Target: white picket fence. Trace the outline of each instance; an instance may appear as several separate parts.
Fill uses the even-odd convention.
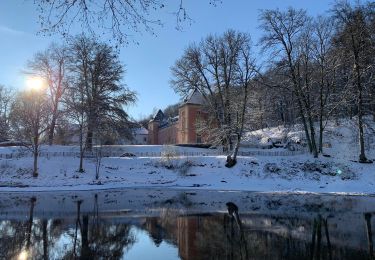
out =
[[[252,151],[239,151],[238,154],[240,156],[292,156],[305,154],[308,152],[304,150],[295,151],[281,150],[256,150]],[[187,157],[202,156],[212,156],[227,155],[221,151],[217,150],[211,150],[206,152],[200,151],[189,151],[177,152],[175,156]],[[81,153],[73,151],[51,152],[47,151],[43,151],[39,153],[39,157],[44,157],[48,158],[55,157],[79,157]],[[7,159],[26,157],[31,157],[33,153],[29,152],[13,152],[15,153],[0,154],[0,158]],[[137,157],[162,157],[164,152],[160,151],[158,152],[133,152],[128,154],[133,154]],[[101,153],[102,157],[120,157],[125,153],[122,151],[102,151]],[[91,158],[96,157],[95,151],[93,152],[85,152],[84,156],[87,158]]]

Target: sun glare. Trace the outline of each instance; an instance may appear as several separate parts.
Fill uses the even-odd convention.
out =
[[[45,81],[40,77],[29,77],[28,79],[27,77],[26,84],[27,88],[35,91],[39,91],[43,89],[45,85]]]
[[[22,250],[20,254],[18,256],[18,260],[27,260],[28,258],[28,254],[26,250]]]

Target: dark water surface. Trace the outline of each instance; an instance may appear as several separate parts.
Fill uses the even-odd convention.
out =
[[[375,203],[375,196],[346,196],[243,192],[228,192],[188,190],[127,189],[123,190],[58,192],[10,193],[0,192],[0,259],[180,259],[374,259]]]

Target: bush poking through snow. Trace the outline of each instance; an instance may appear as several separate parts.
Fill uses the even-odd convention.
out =
[[[167,160],[167,161],[175,158],[180,156],[180,155],[176,147],[170,145],[166,145],[165,147],[164,145],[161,151],[161,155],[162,159]]]
[[[179,156],[179,154],[176,148],[172,146],[163,146],[161,153],[161,166],[162,166],[168,169],[172,169],[176,167],[175,166],[177,160]]]
[[[162,160],[155,166],[160,166],[170,170],[173,170],[178,173],[182,176],[187,176],[190,169],[193,165],[193,162],[187,159],[177,158],[173,158],[175,159]]]
[[[281,171],[281,168],[275,163],[266,163],[264,166],[264,172],[269,173],[276,173]]]
[[[303,162],[301,169],[304,172],[314,173],[313,172],[328,176],[338,176],[343,180],[357,179],[357,177],[353,171],[347,166],[345,165],[328,163],[318,162],[312,162],[308,161],[304,163]]]
[[[183,176],[187,176],[188,173],[190,169],[193,165],[193,164],[190,160],[186,160],[180,164],[177,169],[178,173]]]
[[[161,154],[161,159],[159,165],[159,166],[163,167],[167,169],[174,170],[180,174],[182,176],[187,176],[189,169],[193,166],[193,162],[189,160],[186,158],[184,159],[180,157],[180,155],[177,150],[176,147],[170,146],[165,146],[162,151]]]

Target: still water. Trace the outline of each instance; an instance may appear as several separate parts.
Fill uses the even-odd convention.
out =
[[[307,194],[203,191],[195,190],[127,189],[123,190],[60,192],[9,193],[0,193],[0,259],[161,259],[165,260],[172,259],[374,259],[375,203],[375,196],[342,196]]]

